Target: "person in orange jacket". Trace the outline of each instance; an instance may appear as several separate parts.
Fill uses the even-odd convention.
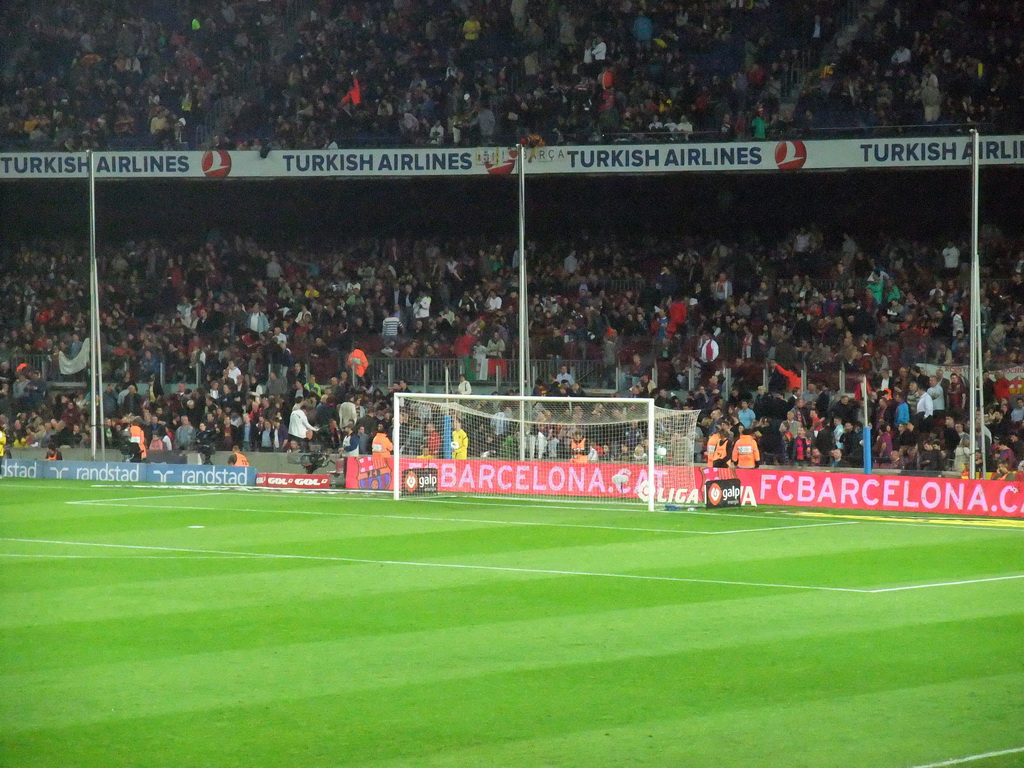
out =
[[[706,449],[707,468],[725,468],[729,466],[729,445],[731,438],[730,431],[727,424],[722,423],[717,431],[709,437]]]
[[[733,464],[739,468],[754,468],[760,465],[760,454],[758,445],[753,435],[744,431],[740,426],[741,432],[740,436],[733,445],[732,456]]]
[[[233,466],[244,467],[250,466],[250,463],[246,456],[242,453],[239,446],[235,445],[232,449],[232,455],[228,459],[228,464]]]
[[[138,463],[145,462],[148,454],[144,431],[142,428],[142,418],[136,417],[131,420],[128,432],[128,441],[133,452],[132,462]]]

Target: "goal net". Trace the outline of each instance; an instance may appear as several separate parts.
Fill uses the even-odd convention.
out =
[[[657,408],[650,399],[580,398],[554,398],[396,393],[395,404],[393,475],[395,498],[437,492],[516,497],[543,496],[565,500],[612,500],[646,505],[652,511],[656,502],[686,501],[701,484],[698,465],[702,443],[696,438],[697,412]]]

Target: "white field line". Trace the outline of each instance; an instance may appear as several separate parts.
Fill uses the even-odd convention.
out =
[[[61,555],[17,553],[0,553],[0,557],[36,559],[63,559],[86,560],[107,560],[112,559],[127,560],[131,559],[156,560],[221,560],[228,559],[232,560],[251,559],[257,559],[258,555],[138,555],[77,555],[65,554]]]
[[[958,586],[968,584],[1024,579],[1024,574],[1010,575],[953,581],[915,585],[873,589],[868,591],[874,594],[905,591],[929,588],[933,588],[949,586]]]
[[[833,522],[767,526],[759,528],[713,531],[622,526],[607,526],[584,524],[466,518],[457,518],[405,515],[304,510],[279,510],[252,508],[224,507],[205,507],[190,505],[159,505],[147,504],[146,509],[161,509],[195,511],[221,511],[303,515],[337,517],[347,517],[438,522],[536,527],[573,528],[578,529],[679,534],[716,535],[747,533],[755,533],[778,530],[859,524],[855,521],[839,521]],[[109,506],[129,507],[134,499],[105,500]],[[91,504],[100,502],[70,502],[68,503]]]
[[[12,538],[4,537],[0,541],[68,546],[76,546],[208,555],[226,555],[273,559],[354,563],[359,564],[417,567],[565,576],[581,576],[601,578],[662,582],[711,584],[784,589],[869,594],[870,590],[837,587],[692,578],[621,573],[611,573],[565,570],[415,561],[386,560],[342,557],[248,552],[224,550],[213,550],[172,547],[38,539]]]
[[[938,762],[914,766],[911,768],[943,768],[949,766],[961,765],[966,763],[991,758],[1022,753],[1024,753],[1024,747],[1018,747],[1009,749],[994,751],[958,758],[954,758]]]
[[[223,550],[213,550],[145,545],[137,545],[4,537],[0,541],[122,549],[255,558],[304,560],[440,568],[597,577],[690,583],[700,583],[838,592],[865,594],[881,594],[893,592],[967,585],[988,582],[1024,579],[1024,574],[1020,574],[945,582],[930,583],[886,588],[851,588],[709,579],[548,569],[541,569],[417,561],[384,560],[333,556],[323,556],[265,553]]]
[[[100,505],[158,499],[167,500],[200,496],[207,497],[225,493],[223,491],[199,491],[201,492],[181,493],[171,496],[165,493],[159,495],[128,497],[122,497],[111,499],[100,499],[78,500],[66,501],[65,503],[71,505]]]
[[[855,521],[845,521],[841,523],[826,523],[811,525],[801,525],[793,526],[789,525],[769,526],[761,528],[741,529],[704,532],[708,535],[717,535],[772,531],[798,528],[819,527],[827,527],[842,524],[846,524],[851,523],[855,525],[860,524]]]

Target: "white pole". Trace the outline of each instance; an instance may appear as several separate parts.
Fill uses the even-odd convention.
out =
[[[655,406],[653,398],[647,401],[648,407],[648,449],[647,453],[648,489],[648,511],[653,512],[655,508],[655,500],[657,493],[657,486],[655,474],[655,453],[656,449],[655,440],[656,436],[655,423]]]
[[[980,450],[982,458],[982,477],[985,471],[984,437],[982,427],[978,422],[978,414],[984,410],[983,393],[983,362],[981,320],[980,262],[978,245],[979,233],[979,198],[980,134],[974,128],[971,132],[972,149],[971,172],[972,183],[971,222],[971,338],[970,342],[971,356],[970,376],[971,380],[970,405],[970,437],[972,449],[970,460],[970,478],[977,479],[977,473],[974,459],[975,453]]]
[[[98,401],[102,394],[98,385],[99,351],[97,304],[95,298],[98,292],[96,262],[95,168],[94,150],[87,150],[88,174],[89,245],[90,305],[90,385],[91,457],[94,462],[97,458],[97,444],[100,428],[98,422],[99,406]]]
[[[393,446],[394,450],[393,461],[392,481],[393,487],[393,498],[396,502],[400,499],[401,483],[399,466],[401,450],[400,421],[401,406],[403,398],[402,393],[396,393],[394,400],[393,441]]]
[[[525,220],[525,206],[526,202],[525,187],[525,147],[520,145],[517,149],[518,210],[519,289],[518,294],[519,331],[519,396],[527,396],[530,392],[528,374],[529,346],[529,334],[527,288]],[[522,462],[526,457],[526,412],[525,401],[520,401],[519,428],[519,457]]]

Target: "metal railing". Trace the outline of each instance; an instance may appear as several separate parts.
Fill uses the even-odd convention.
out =
[[[32,353],[22,352],[16,349],[9,350],[0,350],[0,362],[8,361],[12,370],[16,370],[20,365],[25,364],[33,371],[41,371],[43,380],[48,380],[51,372],[51,359],[49,355],[45,353]]]
[[[446,358],[422,357],[410,358],[375,356],[370,358],[370,376],[377,383],[389,387],[403,380],[412,388],[434,389],[447,387],[454,392],[462,374],[472,385],[484,385],[498,389],[507,388],[518,389],[518,360],[505,358]],[[535,358],[529,361],[529,372],[531,384],[539,379],[545,382],[553,381],[564,365],[575,380],[587,387],[604,387],[608,367],[601,360],[571,360],[558,358],[550,359]]]

